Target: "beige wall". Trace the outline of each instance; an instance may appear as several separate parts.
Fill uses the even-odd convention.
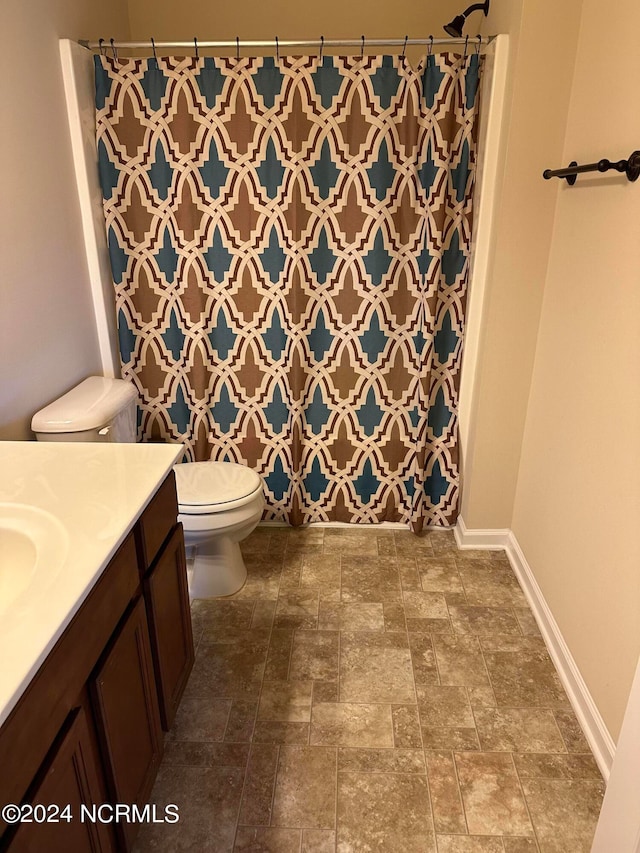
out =
[[[510,528],[529,390],[555,208],[557,189],[541,179],[541,172],[561,160],[569,98],[575,60],[581,0],[567,0],[560,6],[553,0],[492,0],[490,13],[484,28],[485,32],[504,32],[510,35],[510,59],[508,100],[505,118],[503,173],[498,191],[493,260],[490,266],[469,453],[464,461],[462,514],[468,528]]]
[[[358,38],[364,33],[366,37],[425,37],[432,33],[436,37],[447,38],[441,27],[461,11],[459,0],[440,0],[437,5],[406,0],[371,0],[347,3],[342,0],[324,0],[320,3],[300,2],[296,0],[270,0],[264,3],[253,0],[237,0],[227,3],[206,3],[201,0],[183,0],[179,4],[172,0],[129,0],[131,30],[133,39],[145,40],[152,36],[157,40],[189,40],[196,36],[201,40],[231,40],[237,38],[263,40],[275,37],[292,39],[335,38]],[[475,33],[482,17],[481,13],[474,13],[469,32]]]
[[[127,0],[31,0],[27,2],[3,2],[0,11],[2,133],[0,137],[0,162],[2,166],[2,191],[0,195],[0,439],[20,439],[29,437],[30,414],[100,366],[67,121],[58,43],[60,37],[80,38],[106,32],[122,37],[128,37]]]
[[[582,176],[572,188],[554,181],[558,199],[513,516],[513,528],[612,737],[616,740],[640,649],[640,540],[637,533],[640,515],[640,183],[630,184],[620,177]],[[606,13],[624,22],[624,27],[603,26],[601,4],[595,0],[585,0],[563,155],[548,166],[556,167],[574,159],[581,162],[623,158],[640,146],[640,111],[637,107],[637,83],[640,78],[640,53],[637,46],[640,10],[636,0],[619,0]]]

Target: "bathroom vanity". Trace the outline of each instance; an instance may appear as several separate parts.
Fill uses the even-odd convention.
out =
[[[141,820],[113,820],[115,803],[144,811],[163,752],[163,732],[170,728],[194,658],[182,528],[177,522],[177,505],[173,464],[182,451],[180,446],[107,444],[0,442],[0,549],[0,638],[0,808],[14,803],[24,820],[9,826],[17,811],[9,809],[0,822],[0,851],[130,851]],[[27,577],[16,583],[12,567]]]

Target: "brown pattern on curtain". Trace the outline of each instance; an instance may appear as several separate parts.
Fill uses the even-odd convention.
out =
[[[480,57],[438,54],[416,71],[400,57],[221,58],[114,59],[96,56],[97,139],[107,232],[115,287],[123,376],[134,382],[140,394],[140,437],[184,440],[187,460],[225,459],[246,463],[263,475],[268,506],[265,517],[297,523],[333,520],[355,522],[404,521],[417,531],[425,524],[452,524],[457,516],[459,492],[457,406],[471,237]]]

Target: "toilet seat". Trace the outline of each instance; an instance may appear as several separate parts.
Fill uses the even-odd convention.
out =
[[[183,515],[209,515],[240,507],[253,501],[262,491],[262,483],[257,473],[244,465],[228,462],[203,461],[183,463],[173,466],[176,479],[179,513]]]

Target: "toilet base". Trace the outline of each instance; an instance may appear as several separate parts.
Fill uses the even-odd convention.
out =
[[[238,542],[224,536],[196,546],[193,566],[188,565],[188,582],[190,599],[199,598],[210,598],[228,596],[238,592],[243,586],[247,577],[247,571]]]

